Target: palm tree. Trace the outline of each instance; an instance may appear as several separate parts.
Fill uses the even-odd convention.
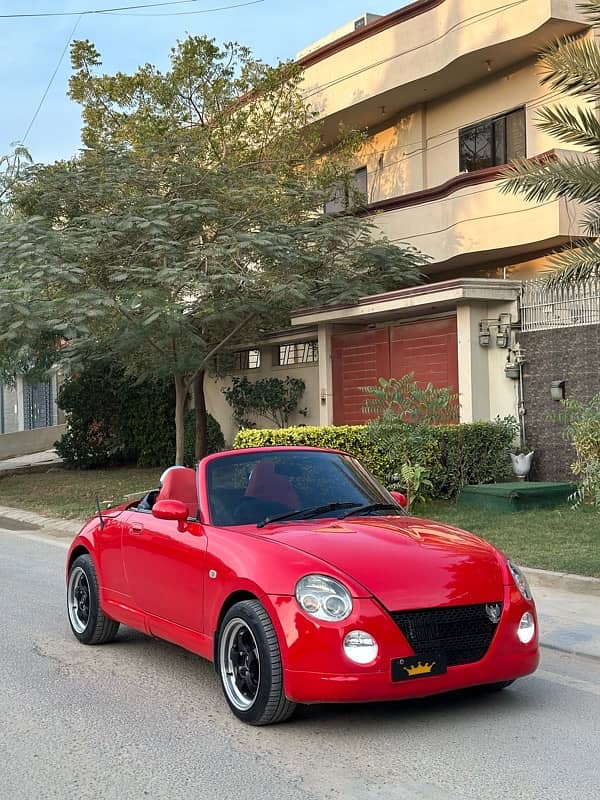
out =
[[[540,111],[536,122],[537,126],[562,142],[583,147],[585,152],[565,160],[547,159],[524,159],[514,162],[504,172],[503,191],[523,194],[530,201],[542,202],[554,198],[564,198],[585,204],[587,208],[583,222],[586,239],[575,243],[574,247],[553,255],[550,261],[552,270],[549,275],[549,282],[569,284],[600,275],[600,165],[600,122],[596,107],[600,100],[600,47],[595,39],[568,36],[548,46],[541,56],[542,82],[564,95],[582,98],[583,104],[576,109],[560,103]],[[600,25],[600,0],[587,0],[579,5],[594,25]]]

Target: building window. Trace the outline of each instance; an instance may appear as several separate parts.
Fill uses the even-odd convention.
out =
[[[355,207],[363,202],[367,195],[368,191],[368,176],[367,167],[362,167],[355,170],[351,175],[349,181],[340,182],[335,185],[332,191],[331,199],[325,205],[325,214],[341,213]]]
[[[526,157],[526,125],[525,108],[517,110],[482,122],[459,131],[460,172],[469,172],[496,166],[504,165],[515,159]]]
[[[282,366],[287,366],[297,364],[303,364],[318,363],[319,354],[318,353],[318,341],[306,341],[302,342],[280,345],[278,348],[277,365]]]
[[[260,350],[256,349],[248,349],[241,351],[236,351],[234,354],[234,370],[245,370],[258,369],[261,363]]]

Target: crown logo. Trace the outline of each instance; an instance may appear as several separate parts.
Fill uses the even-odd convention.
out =
[[[419,661],[417,665],[410,667],[403,667],[409,676],[413,676],[426,674],[430,674],[436,662],[424,662]]]

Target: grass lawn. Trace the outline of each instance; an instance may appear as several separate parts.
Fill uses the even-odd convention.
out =
[[[445,522],[470,531],[493,543],[520,564],[526,566],[600,577],[600,511],[589,507],[574,511],[567,507],[561,510],[546,510],[503,513],[466,508],[450,503],[435,502],[429,504],[420,512],[422,516]],[[14,475],[0,479],[0,504],[36,511],[49,516],[84,519],[95,512],[95,498],[117,504],[124,501],[126,495],[156,487],[162,469],[117,468],[109,470],[95,470],[81,471],[57,469],[44,473]]]
[[[538,510],[502,513],[497,511],[466,508],[451,503],[433,502],[420,511],[420,515],[468,530],[489,541],[523,566],[600,577],[600,510],[588,506],[574,511],[568,506],[560,510]]]
[[[29,510],[53,517],[85,519],[95,513],[96,495],[102,502],[109,501],[115,505],[123,502],[128,494],[156,488],[162,469],[158,468],[145,469],[124,467],[104,470],[67,470],[58,468],[44,473],[14,474],[0,479],[0,505],[11,506]]]

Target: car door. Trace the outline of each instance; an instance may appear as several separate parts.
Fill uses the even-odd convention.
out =
[[[122,545],[123,562],[129,590],[134,603],[141,611],[177,626],[201,633],[203,625],[203,615],[204,569],[206,557],[207,539],[203,527],[199,522],[189,521],[181,532],[176,521],[158,519],[149,512],[131,510],[124,521]]]

